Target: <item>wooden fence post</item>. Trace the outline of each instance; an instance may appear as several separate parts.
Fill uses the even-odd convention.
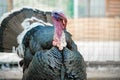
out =
[[[8,11],[11,11],[13,8],[13,0],[7,0],[8,4]]]

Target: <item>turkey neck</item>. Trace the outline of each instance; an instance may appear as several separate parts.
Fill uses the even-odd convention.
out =
[[[53,46],[59,47],[57,48],[60,50],[64,49],[62,48],[66,46],[66,43],[64,31],[65,28],[62,20],[60,19],[56,20],[53,16],[52,18],[54,26],[54,31],[53,42]]]
[[[58,20],[54,21],[54,25],[55,29],[54,33],[54,37],[58,38],[60,41],[60,39],[62,35],[63,29],[63,25],[61,21],[56,21]]]

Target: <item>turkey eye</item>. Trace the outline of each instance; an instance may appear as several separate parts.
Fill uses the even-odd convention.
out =
[[[56,15],[58,15],[58,13],[53,13]]]

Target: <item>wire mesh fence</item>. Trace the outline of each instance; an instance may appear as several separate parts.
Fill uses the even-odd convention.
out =
[[[120,61],[120,0],[63,0],[65,1],[61,0],[13,0],[11,4],[12,4],[13,9],[17,9],[26,6],[28,6],[33,8],[37,8],[41,10],[47,10],[51,11],[55,9],[60,10],[61,10],[67,15],[68,19],[68,21],[67,30],[70,31],[73,36],[71,37],[75,40],[79,50],[87,62],[88,61]],[[0,0],[0,16],[4,13],[8,11],[8,0]]]
[[[81,53],[84,57],[86,61],[120,61],[120,19],[114,18],[82,18],[78,19],[74,19],[76,20],[69,19],[68,29],[71,33],[72,34],[74,35],[72,36],[75,41],[76,39],[76,43],[78,46],[78,48]]]

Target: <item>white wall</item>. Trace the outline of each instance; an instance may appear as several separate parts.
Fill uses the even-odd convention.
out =
[[[83,56],[86,62],[87,61],[120,61],[120,40],[119,42],[115,41],[107,41],[101,42],[103,41],[98,42],[96,41],[92,41],[86,42],[88,41],[84,41],[82,42],[75,42],[77,45],[80,52]]]

